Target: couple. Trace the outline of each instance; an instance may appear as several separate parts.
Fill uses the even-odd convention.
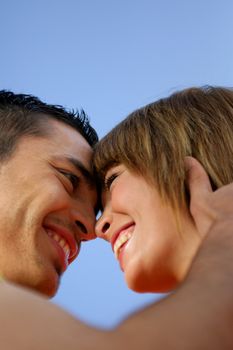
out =
[[[25,286],[48,296],[54,295],[58,287],[60,276],[77,256],[82,241],[93,239],[96,235],[110,242],[130,288],[140,292],[175,291],[162,301],[130,317],[112,331],[106,332],[90,328],[46,301],[40,296],[7,282],[0,285],[1,321],[2,328],[0,339],[4,349],[65,349],[99,349],[124,347],[130,349],[232,349],[231,322],[233,311],[232,292],[233,284],[231,263],[233,252],[232,214],[231,205],[233,189],[232,185],[224,186],[233,181],[233,171],[231,161],[233,133],[233,90],[221,88],[194,88],[180,92],[135,111],[98,143],[96,134],[83,113],[80,117],[66,111],[61,107],[47,105],[33,97],[2,92],[0,99],[1,198],[0,202],[1,238],[0,270],[3,278],[18,285]],[[96,191],[96,181],[101,191],[102,215],[95,224],[95,217],[99,207]],[[94,166],[92,170],[92,147],[94,147]]]

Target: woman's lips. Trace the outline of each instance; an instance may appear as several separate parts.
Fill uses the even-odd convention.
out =
[[[116,259],[119,259],[119,255],[122,248],[130,239],[132,236],[135,225],[135,223],[129,223],[125,225],[119,230],[114,234],[111,240],[112,248],[114,252]]]

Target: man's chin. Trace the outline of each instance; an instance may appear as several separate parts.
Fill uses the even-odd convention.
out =
[[[37,288],[36,287],[36,291],[42,294],[46,297],[50,298],[54,297],[57,292],[60,285],[60,276],[56,281],[55,283],[51,283],[51,279],[49,282],[43,284],[41,287]]]
[[[47,298],[51,298],[55,296],[60,285],[60,278],[57,274],[56,278],[44,280],[36,285],[30,286],[23,286],[27,288],[28,288],[41,295],[42,295]]]

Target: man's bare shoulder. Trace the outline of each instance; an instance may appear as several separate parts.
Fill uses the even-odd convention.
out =
[[[10,350],[14,349],[21,350],[25,350],[26,343],[29,349],[38,350],[50,350],[54,349],[59,350],[70,349],[68,350],[87,349],[93,349],[93,344],[99,344],[101,349],[102,338],[104,334],[104,341],[107,346],[108,333],[102,332],[88,326],[83,323],[39,294],[32,292],[28,290],[4,281],[0,285],[0,341],[1,347],[5,350]]]

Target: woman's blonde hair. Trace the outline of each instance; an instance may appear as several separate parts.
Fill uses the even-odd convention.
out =
[[[161,99],[135,111],[119,124],[98,143],[94,151],[94,167],[102,180],[108,169],[117,164],[122,163],[132,171],[142,175],[147,180],[154,183],[163,199],[170,202],[174,208],[178,208],[186,203],[185,178],[185,169],[184,162],[185,156],[193,156],[203,165],[209,175],[212,185],[216,188],[233,181],[233,89],[206,86],[201,88],[190,88],[173,94],[169,97]]]

